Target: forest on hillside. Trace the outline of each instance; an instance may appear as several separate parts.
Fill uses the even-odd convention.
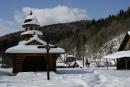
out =
[[[91,55],[94,55],[107,41],[111,40],[115,37],[123,33],[126,33],[129,29],[130,31],[130,8],[127,9],[129,10],[123,11],[125,10],[120,10],[118,14],[114,15],[109,15],[109,17],[102,19],[104,18],[102,18],[98,20],[92,19],[94,20],[83,20],[75,22],[69,23],[63,23],[51,25],[40,27],[40,31],[42,31],[44,35],[42,38],[42,39],[46,40],[48,34],[49,36],[49,40],[51,44],[54,44],[61,47],[65,49],[67,53],[73,53],[79,60],[83,56],[91,57]],[[0,37],[0,52],[3,53],[8,48],[12,46],[14,46],[21,40],[20,35],[21,31],[19,32],[17,32]]]
[[[120,10],[118,14],[114,15],[110,15],[110,16],[104,19],[94,20],[84,20],[72,23],[60,24],[50,26],[42,27],[42,31],[44,29],[48,31],[50,33],[50,37],[51,41],[61,47],[65,48],[68,53],[76,54],[77,58],[82,58],[82,56],[92,57],[91,56],[91,55],[95,55],[100,48],[108,41],[113,39],[115,37],[127,32],[129,29],[130,31],[130,8],[127,9],[129,10],[123,11],[125,10]],[[56,32],[53,32],[54,31]],[[46,33],[45,34],[46,36]]]

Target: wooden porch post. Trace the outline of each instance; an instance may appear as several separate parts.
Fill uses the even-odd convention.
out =
[[[84,67],[84,55],[83,57],[83,69]]]
[[[49,43],[49,32],[47,35],[47,43],[46,47],[47,53],[47,80],[50,80],[49,67],[49,52],[50,48]]]
[[[125,58],[125,59],[126,71],[127,69],[127,64],[128,66],[127,62],[127,58]]]
[[[106,63],[107,69],[108,71],[108,62],[106,58]]]

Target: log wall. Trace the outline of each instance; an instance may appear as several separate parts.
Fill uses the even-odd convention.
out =
[[[33,56],[33,59],[35,56],[37,60],[42,57],[43,57],[47,65],[47,59],[45,53],[44,55],[24,55],[16,54],[13,59],[13,73],[24,72],[25,71],[23,65],[25,61],[26,58],[28,58],[28,56],[31,57],[29,56]],[[52,71],[56,71],[56,60],[58,56],[57,54],[50,54],[49,57],[49,70]],[[28,66],[27,65],[27,67],[28,67]],[[45,69],[45,71],[46,71],[46,70]]]

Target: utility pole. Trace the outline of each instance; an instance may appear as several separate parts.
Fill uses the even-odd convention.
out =
[[[49,34],[47,34],[47,44],[42,46],[38,46],[38,48],[46,48],[46,52],[47,52],[46,56],[47,60],[47,68],[46,66],[47,70],[47,80],[50,80],[49,67],[49,51],[51,47],[50,48],[49,41]]]
[[[49,52],[50,48],[49,43],[49,38],[47,38],[47,43],[46,47],[47,53],[47,80],[50,80],[49,67]]]

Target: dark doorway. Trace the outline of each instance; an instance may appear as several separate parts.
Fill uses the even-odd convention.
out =
[[[46,71],[46,62],[44,57],[42,56],[27,56],[24,61],[23,64],[23,71],[27,72],[28,71]]]
[[[130,70],[130,58],[127,58],[127,69]]]
[[[130,58],[126,57],[118,59],[117,60],[117,69],[119,70],[123,70],[127,69],[130,70]]]
[[[121,59],[117,59],[117,69],[119,70],[126,69],[125,60],[125,58],[119,58]]]

